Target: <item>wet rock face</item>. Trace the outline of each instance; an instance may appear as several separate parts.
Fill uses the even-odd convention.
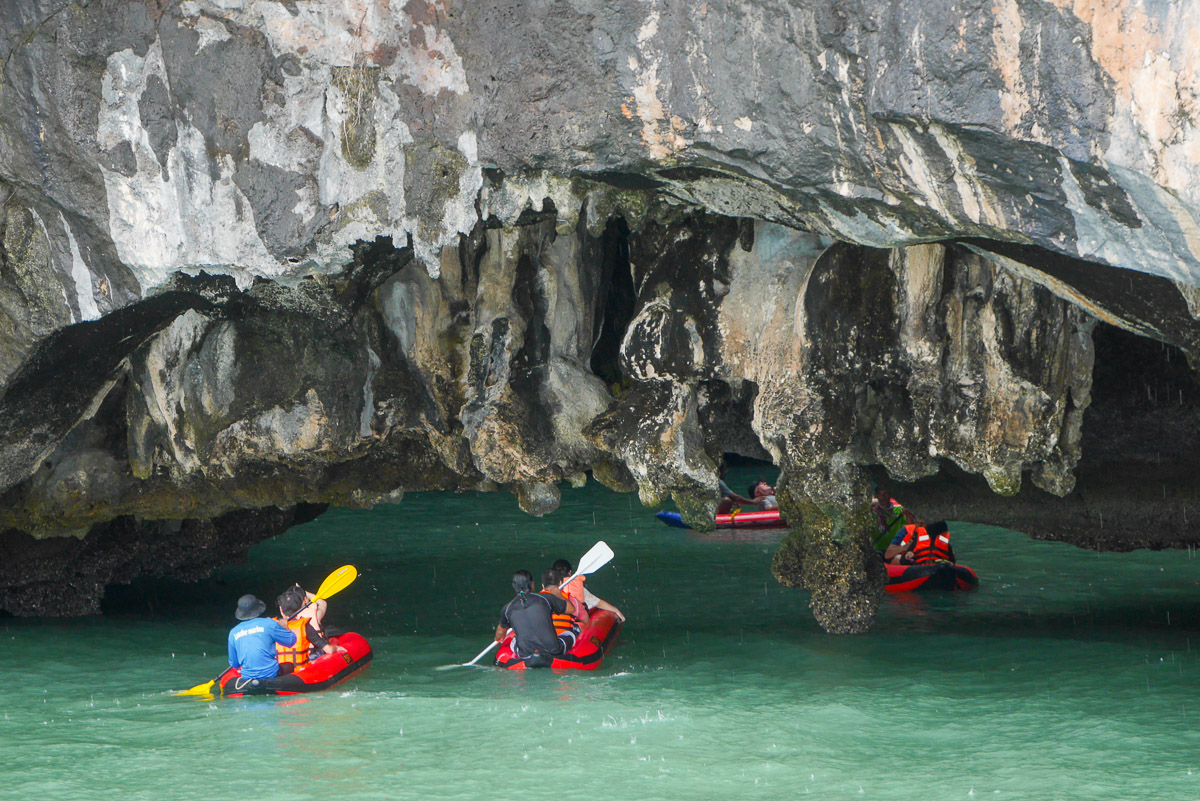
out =
[[[95,526],[85,538],[59,537],[36,539],[21,531],[9,530],[0,533],[0,609],[18,616],[56,615],[60,616],[96,614],[106,585],[148,576],[172,576],[192,581],[210,575],[213,569],[245,560],[250,545],[319,516],[324,507],[301,506],[287,509],[244,510],[202,520],[141,521],[126,516]]]
[[[121,520],[148,542],[226,514],[318,503],[365,505],[398,501],[407,489],[507,489],[534,515],[555,510],[561,482],[593,477],[652,506],[671,498],[696,527],[711,525],[723,452],[771,459],[783,469],[779,499],[800,530],[775,567],[782,580],[811,590],[815,615],[832,632],[868,628],[882,579],[864,540],[866,491],[874,477],[917,483],[951,467],[996,497],[1072,498],[1085,455],[1099,323],[1168,344],[1193,361],[1200,350],[1200,129],[1196,116],[1198,19],[1194,3],[1091,4],[831,3],[787,8],[743,0],[671,8],[632,2],[365,4],[247,2],[111,3],[64,7],[21,2],[1,20],[0,155],[0,529],[11,529],[14,553],[91,529],[88,548]],[[5,609],[65,613],[93,607],[104,582],[134,575],[134,568],[94,573],[82,600],[0,574]]]

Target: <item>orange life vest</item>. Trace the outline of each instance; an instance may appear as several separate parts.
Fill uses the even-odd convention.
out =
[[[561,634],[567,631],[573,630],[576,626],[575,618],[569,612],[570,605],[568,601],[568,611],[564,613],[552,612],[552,621],[556,634]],[[541,594],[553,596],[556,595],[551,592],[543,590]]]
[[[905,527],[908,534],[902,543],[906,548],[915,534],[916,541],[912,551],[915,564],[931,564],[938,561],[952,561],[951,556],[949,533],[944,531],[933,537],[924,528],[911,525]]]
[[[297,640],[293,646],[286,646],[276,643],[277,658],[280,664],[293,663],[297,668],[308,663],[311,646],[307,634],[307,626],[310,621],[306,618],[296,618],[286,621],[278,621],[296,634]]]

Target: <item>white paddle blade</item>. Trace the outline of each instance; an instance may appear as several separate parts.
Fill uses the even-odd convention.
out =
[[[612,549],[603,541],[598,541],[579,561],[575,574],[590,574],[609,562],[614,556]]]

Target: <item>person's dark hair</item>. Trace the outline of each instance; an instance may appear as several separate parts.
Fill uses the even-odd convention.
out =
[[[560,580],[553,568],[547,568],[542,574],[541,578],[542,584],[544,588],[556,587]]]
[[[291,616],[301,609],[307,599],[303,592],[296,587],[288,589],[277,597],[277,604],[284,615]]]
[[[531,590],[533,585],[533,578],[531,573],[527,570],[518,570],[513,574],[512,581],[513,590],[519,594],[523,594]]]
[[[948,527],[946,521],[940,520],[932,523],[927,526],[927,531],[931,537],[935,537],[940,534],[948,532]]]
[[[557,559],[550,568],[556,572],[556,582],[560,583],[566,578],[570,576],[573,570],[572,564],[567,559]]]

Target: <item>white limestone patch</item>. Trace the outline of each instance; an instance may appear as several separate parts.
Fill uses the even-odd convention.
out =
[[[340,3],[326,2],[296,3],[290,11],[278,2],[258,2],[245,16],[256,16],[256,26],[263,30],[276,53],[293,53],[308,63],[326,66],[358,67],[391,62],[386,68],[390,79],[414,86],[426,95],[435,96],[444,91],[462,95],[469,91],[465,68],[448,33],[429,24],[416,25],[400,4],[393,4],[348,0]]]
[[[426,265],[431,277],[437,278],[440,273],[440,252],[442,248],[455,244],[459,235],[470,233],[479,219],[476,209],[476,201],[483,186],[482,168],[478,159],[476,134],[472,131],[466,131],[458,138],[458,149],[467,161],[467,168],[460,173],[458,194],[444,202],[441,223],[442,233],[439,241],[418,243],[414,237],[414,247],[416,254]]]
[[[413,141],[407,125],[402,118],[399,100],[390,86],[382,81],[376,86],[373,121],[376,139],[374,156],[366,166],[359,168],[347,162],[343,155],[343,131],[355,108],[355,101],[331,81],[327,86],[320,134],[324,143],[317,172],[320,202],[326,205],[350,206],[372,194],[378,194],[385,204],[376,220],[383,228],[379,234],[402,238],[405,229],[395,223],[402,219],[405,207],[404,182],[405,167],[404,147]]]
[[[309,389],[303,398],[287,408],[274,407],[263,412],[253,419],[238,421],[217,435],[214,450],[223,456],[227,467],[244,457],[276,460],[303,459],[308,455],[317,456],[319,452],[333,446],[331,424],[324,405],[315,389]]]
[[[209,16],[200,16],[193,27],[198,35],[198,44],[194,53],[198,54],[208,46],[230,39],[231,35],[226,27],[219,20]]]
[[[1008,223],[1000,205],[987,187],[979,178],[973,159],[966,154],[957,138],[941,125],[930,125],[930,132],[953,166],[954,170],[953,180],[965,215],[975,223],[994,227],[1003,230],[1007,227]]]
[[[1132,268],[1194,286],[1200,286],[1200,232],[1195,209],[1144,175],[1109,165],[1110,174],[1132,205],[1142,223],[1140,227],[1118,227],[1108,214],[1089,204],[1065,157],[1060,157],[1061,187],[1067,199],[1067,206],[1075,220],[1075,249],[1079,257],[1121,267]]]
[[[267,118],[256,123],[247,134],[251,159],[291,172],[309,173],[320,155],[325,124],[326,90],[330,83],[331,71],[327,68],[313,68],[294,76],[283,73],[284,93],[282,106],[271,106],[265,109]]]
[[[251,205],[233,181],[235,165],[227,155],[213,165],[201,134],[194,126],[177,124],[177,141],[167,156],[168,177],[164,177],[139,113],[139,99],[151,74],[170,86],[162,58],[160,41],[154,41],[144,58],[127,49],[110,56],[102,81],[102,102],[99,113],[97,139],[102,148],[111,148],[127,141],[135,154],[136,171],[131,177],[102,167],[109,208],[109,229],[119,257],[137,278],[143,293],[163,284],[175,271],[200,270],[233,275],[241,287],[248,286],[256,275],[275,277],[286,269],[269,252],[256,231]]]
[[[524,176],[506,178],[499,187],[486,186],[481,189],[479,196],[482,218],[493,215],[505,225],[512,225],[526,209],[541,211],[547,198],[552,201],[560,219],[575,220],[583,203],[583,196],[578,193],[576,185],[570,180],[545,171],[541,171]]]
[[[956,217],[942,199],[943,188],[935,178],[926,162],[926,158],[920,146],[906,125],[891,122],[889,126],[901,147],[903,155],[896,162],[915,191],[914,199],[918,204],[931,206],[949,224],[956,223]]]
[[[398,77],[417,87],[426,95],[435,96],[443,90],[462,95],[468,93],[468,84],[462,60],[458,55],[452,41],[446,33],[429,25],[422,25],[424,45],[419,46],[411,42],[401,58],[397,59],[394,71]]]
[[[209,320],[194,310],[188,310],[178,317],[163,331],[151,340],[146,352],[144,374],[138,377],[138,384],[149,419],[166,434],[153,440],[161,447],[170,448],[173,464],[186,473],[200,470],[203,463],[198,454],[187,443],[191,441],[190,432],[181,431],[182,422],[179,412],[183,406],[187,388],[189,360],[180,359],[178,355],[190,353],[203,338],[210,324]],[[131,461],[136,475],[147,477],[152,469],[153,449],[139,456],[131,452]],[[136,430],[130,434],[135,443],[139,438]]]
[[[84,260],[72,231],[65,217],[60,211],[59,216],[66,234],[72,259],[71,274],[75,284],[79,313],[82,320],[87,321],[99,319],[101,315],[94,298],[91,274]]]

